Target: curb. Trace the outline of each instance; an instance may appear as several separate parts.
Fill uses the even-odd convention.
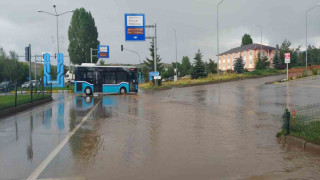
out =
[[[282,135],[281,138],[282,141],[287,144],[296,147],[301,148],[305,151],[315,153],[320,154],[320,145],[310,142],[307,141],[301,138],[288,135],[286,136]]]

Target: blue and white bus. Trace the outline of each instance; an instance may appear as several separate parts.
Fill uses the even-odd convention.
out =
[[[136,67],[120,66],[98,66],[91,64],[83,64],[75,67],[75,93],[84,93],[87,95],[92,95],[93,92],[110,93],[118,93],[123,94],[133,92],[138,92],[138,71]]]

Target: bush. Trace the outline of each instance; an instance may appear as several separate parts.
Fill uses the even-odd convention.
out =
[[[314,75],[318,75],[318,69],[314,68],[313,70],[312,68],[312,74]]]

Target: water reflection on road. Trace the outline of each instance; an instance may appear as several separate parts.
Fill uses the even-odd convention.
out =
[[[88,118],[53,159],[41,174],[39,178],[83,177],[90,179],[217,179],[223,178],[230,179],[252,178],[257,179],[315,178],[320,177],[319,156],[296,149],[292,149],[279,144],[275,136],[281,126],[281,116],[287,105],[302,106],[319,100],[320,96],[317,89],[301,87],[293,83],[287,85],[265,85],[261,82],[269,81],[273,78],[249,80],[212,85],[173,89],[159,92],[140,93],[136,95],[110,95],[95,97],[90,97],[68,94],[56,94],[53,102],[29,113],[0,120],[0,179],[25,179],[72,130],[85,118]],[[90,115],[87,114],[96,107]],[[307,80],[303,83],[311,83]]]

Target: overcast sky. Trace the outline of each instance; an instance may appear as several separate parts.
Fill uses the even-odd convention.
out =
[[[6,0],[0,0],[0,44],[6,51],[14,50],[20,55],[24,55],[24,47],[32,43],[32,53],[52,52],[54,54],[57,50],[55,17],[36,12],[40,10],[54,12],[52,5],[56,5],[59,13],[82,7],[91,12],[95,20],[98,30],[100,43],[104,45],[110,45],[110,58],[105,61],[109,63],[139,63],[138,56],[132,53],[119,51],[121,43],[127,48],[139,52],[143,61],[149,54],[150,41],[140,42],[126,42],[124,35],[124,13],[145,13],[147,25],[157,23],[158,29],[158,50],[163,62],[169,63],[175,61],[175,45],[173,28],[177,30],[178,48],[178,61],[181,61],[182,56],[188,56],[193,59],[195,52],[199,49],[203,52],[204,60],[215,59],[217,53],[216,38],[217,34],[216,27],[216,6],[219,0],[106,0],[18,0],[14,1]],[[240,45],[242,34],[247,33],[251,34],[254,42],[260,43],[260,28],[253,25],[263,25],[263,44],[274,46],[281,43],[286,38],[292,41],[295,47],[299,45],[305,50],[305,13],[307,9],[317,4],[317,0],[226,0],[221,4],[219,12],[220,32],[220,53]],[[308,20],[309,34],[309,43],[319,47],[320,43],[320,7],[310,11]],[[59,19],[59,31],[60,51],[67,55],[68,43],[68,37],[67,33],[72,14],[64,14]],[[147,30],[147,35],[153,35],[154,30]],[[66,65],[68,65],[68,58],[66,58]]]

